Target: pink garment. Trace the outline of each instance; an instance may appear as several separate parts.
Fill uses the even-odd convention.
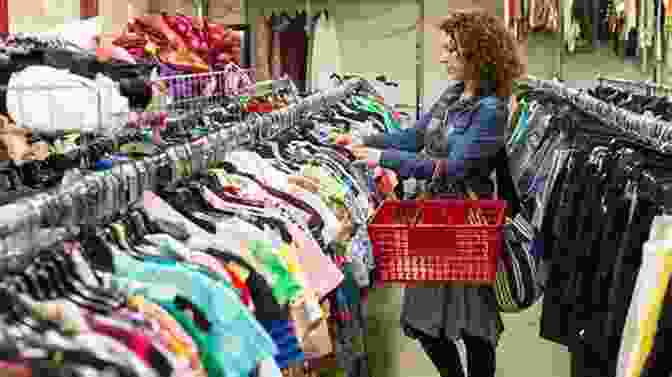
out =
[[[283,76],[284,72],[282,72],[282,53],[280,36],[280,32],[272,31],[271,56],[271,69],[272,79],[279,79]]]
[[[150,358],[152,351],[153,343],[151,338],[139,331],[129,331],[116,326],[108,320],[105,319],[98,316],[91,315],[87,313],[86,316],[89,324],[94,332],[116,339],[122,343],[131,351],[142,360],[145,362],[148,367],[151,367]]]
[[[232,280],[228,273],[218,259],[206,253],[191,251],[187,257],[188,261],[194,264],[202,266],[224,278],[228,282],[232,282]]]
[[[344,278],[342,273],[330,258],[325,255],[315,240],[307,236],[306,233],[295,224],[288,224],[288,230],[292,237],[297,249],[297,258],[303,270],[307,284],[317,293],[320,298],[324,298],[330,292],[340,285]]]
[[[182,348],[178,354],[184,353],[189,359],[191,368],[195,371],[202,372],[203,368],[199,355],[199,351],[191,336],[186,332],[173,316],[159,305],[138,296],[136,296],[133,301],[134,306],[134,310],[142,314],[146,317],[155,321],[159,324],[161,331],[166,333],[178,342],[177,346]]]
[[[325,296],[339,285],[344,278],[342,273],[330,258],[325,255],[316,241],[308,237],[299,227],[294,224],[288,224],[288,229],[297,247],[297,256],[302,268],[305,273],[307,283],[321,298]],[[259,192],[255,190],[253,195],[244,195],[250,199],[267,202],[270,206],[283,205],[282,201],[276,198],[260,189]],[[221,208],[226,205],[224,201],[215,194],[206,189],[205,196],[210,205],[216,208]],[[285,202],[284,207],[288,206]]]
[[[199,376],[192,367],[189,359],[183,357],[179,357],[172,347],[174,339],[171,333],[162,329],[160,325],[157,321],[147,318],[143,314],[124,308],[109,315],[111,318],[115,318],[136,325],[136,329],[153,340],[153,345],[164,354],[169,354],[175,357],[174,364],[175,369],[173,373],[175,376],[186,377],[194,377]]]

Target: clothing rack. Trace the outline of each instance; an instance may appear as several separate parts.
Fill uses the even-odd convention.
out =
[[[651,95],[655,94],[651,91],[657,86],[653,81],[647,80],[629,80],[617,78],[609,78],[598,74],[596,78],[599,86],[611,86],[624,89],[630,91],[637,91],[644,95]]]
[[[298,95],[298,89],[294,83],[289,77],[286,76],[277,80],[270,80],[258,82],[244,89],[243,91],[252,95],[261,95],[269,93],[277,93],[286,90],[291,95]]]
[[[0,243],[1,255],[28,252],[40,226],[45,220],[50,226],[71,228],[86,224],[92,224],[101,219],[123,212],[141,198],[144,191],[156,189],[159,183],[159,172],[168,168],[171,173],[171,184],[185,178],[179,175],[180,165],[189,165],[189,175],[203,171],[211,160],[221,160],[226,153],[238,147],[280,132],[289,127],[293,127],[302,114],[338,103],[351,94],[361,91],[370,92],[374,89],[363,79],[354,79],[346,82],[341,86],[310,96],[286,108],[211,133],[195,141],[169,147],[161,153],[138,161],[124,162],[107,171],[89,174],[76,182],[0,207],[0,236],[5,240]],[[19,234],[17,245],[11,245],[11,237]]]
[[[566,99],[575,106],[605,123],[611,125],[624,133],[657,149],[662,153],[672,153],[672,123],[661,121],[645,115],[640,115],[604,102],[591,96],[584,91],[570,88],[556,80],[533,79],[534,87],[548,91],[562,98]]]
[[[627,90],[638,89],[642,90],[643,94],[654,96],[658,95],[671,96],[672,94],[672,87],[667,85],[657,83],[651,80],[641,81],[637,81],[602,77],[598,75],[597,79],[599,84],[602,85],[606,84],[611,86],[620,87]]]

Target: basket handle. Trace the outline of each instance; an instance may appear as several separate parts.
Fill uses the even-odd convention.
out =
[[[396,210],[395,217],[398,221],[398,223],[409,225],[416,225],[420,219],[422,215],[422,207],[409,208],[405,208],[400,205]]]

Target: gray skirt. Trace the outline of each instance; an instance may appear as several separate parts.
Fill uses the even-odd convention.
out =
[[[495,295],[493,286],[471,286],[455,283],[457,284],[429,284],[405,288],[401,320],[402,327],[406,336],[417,338],[419,334],[456,340],[460,338],[463,333],[483,338],[496,346],[503,329],[503,324],[497,308]]]

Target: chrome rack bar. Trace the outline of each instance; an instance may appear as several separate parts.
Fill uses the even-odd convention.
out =
[[[62,185],[49,191],[0,207],[0,241],[6,241],[20,234],[22,242],[12,246],[7,242],[0,242],[0,255],[17,252],[30,251],[33,246],[32,241],[40,231],[40,227],[45,221],[55,227],[77,227],[81,225],[94,224],[106,217],[123,211],[142,199],[143,191],[155,190],[160,182],[159,172],[168,167],[171,173],[171,183],[186,178],[179,176],[180,166],[189,165],[191,175],[207,168],[210,161],[222,160],[226,154],[236,148],[254,141],[278,122],[291,126],[305,113],[318,110],[324,106],[334,104],[360,90],[369,90],[370,84],[364,80],[355,79],[331,90],[315,94],[285,109],[272,112],[249,122],[241,122],[235,126],[219,130],[195,141],[171,147],[158,154],[139,161],[124,162],[107,171],[88,174],[78,181],[68,185]]]
[[[610,86],[627,90],[639,90],[640,94],[649,95],[653,95],[652,88],[656,86],[655,82],[648,80],[643,81],[641,80],[629,80],[617,78],[609,78],[598,74],[596,78],[599,86]]]
[[[640,115],[605,102],[595,98],[583,91],[567,87],[556,80],[539,80],[540,89],[547,90],[556,95],[566,99],[581,110],[618,129],[637,140],[642,141],[664,153],[670,153],[670,143],[672,140],[672,123],[658,120],[646,115]]]
[[[663,95],[664,96],[668,96],[672,95],[672,87],[663,84],[651,83],[649,84],[650,94],[650,95],[655,96]]]

